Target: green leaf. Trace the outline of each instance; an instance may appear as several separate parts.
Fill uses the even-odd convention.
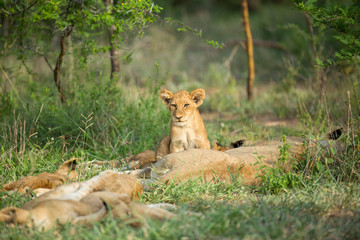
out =
[[[316,62],[319,66],[323,66],[325,64],[318,58],[316,58]]]
[[[327,161],[328,164],[330,164],[334,162],[335,161],[331,158],[328,158]]]
[[[325,169],[325,167],[322,162],[318,161],[316,163],[316,167],[319,172],[323,172]]]

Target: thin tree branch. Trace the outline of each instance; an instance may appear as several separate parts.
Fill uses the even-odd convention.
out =
[[[38,3],[38,1],[34,1],[34,2],[24,9],[18,11],[14,13],[12,13],[8,11],[6,11],[3,7],[0,11],[1,12],[3,12],[10,16],[15,16],[19,14],[23,14],[28,10],[34,6]],[[16,4],[7,6],[8,7],[12,7],[16,5]]]
[[[44,53],[39,51],[40,50],[32,48],[25,46],[24,45],[23,49],[30,50],[42,57],[43,57],[45,61],[51,70],[52,71],[54,71],[54,69],[50,63],[48,59]]]
[[[318,54],[315,44],[315,40],[313,27],[308,14],[306,12],[304,15],[307,22],[311,38],[311,43],[313,50],[314,53],[316,58],[318,58]]]
[[[256,46],[268,48],[272,48],[280,50],[286,52],[288,52],[283,46],[276,42],[270,41],[257,40],[253,40],[254,47],[255,46]],[[235,46],[240,45],[245,51],[246,49],[246,41],[244,40],[240,40],[235,39],[235,40],[224,41],[224,47],[222,48],[226,48]]]

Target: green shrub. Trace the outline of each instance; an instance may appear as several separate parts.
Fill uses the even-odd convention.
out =
[[[286,141],[286,137],[284,134],[281,138],[282,143],[283,141],[283,146],[279,146],[279,158],[274,167],[261,166],[260,169],[262,173],[258,176],[261,180],[260,191],[264,193],[274,193],[276,194],[285,191],[292,188],[301,186],[302,184],[301,177],[296,173],[295,168],[295,160],[289,155],[289,151],[291,147]]]

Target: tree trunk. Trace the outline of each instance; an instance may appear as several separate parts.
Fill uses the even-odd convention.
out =
[[[118,57],[118,50],[116,45],[118,45],[118,41],[111,39],[113,38],[113,34],[115,30],[115,27],[113,26],[108,30],[109,34],[110,46],[110,51],[111,69],[111,74],[110,79],[112,80],[114,76],[115,73],[119,73],[120,71],[120,63]]]
[[[246,47],[248,58],[248,69],[249,73],[248,74],[247,89],[248,99],[249,101],[253,100],[253,89],[255,74],[255,68],[253,54],[253,43],[250,26],[249,17],[248,4],[247,0],[242,0],[242,5],[243,23],[244,29],[246,36]]]
[[[118,43],[119,42],[112,38],[115,31],[115,26],[112,26],[112,27],[108,29],[109,40],[110,44],[110,54],[111,68],[111,72],[110,79],[112,80],[115,74],[120,72],[120,63],[118,59],[118,51],[117,47]],[[111,3],[112,5],[116,4],[116,1],[112,0],[104,0],[104,2],[107,10],[109,7]]]
[[[66,100],[61,83],[60,74],[62,63],[63,58],[65,54],[65,38],[67,38],[63,35],[62,37],[61,35],[60,45],[61,49],[58,57],[56,63],[56,65],[53,71],[54,79],[54,81],[57,87],[58,91],[60,95],[61,102],[65,104]]]
[[[72,27],[70,27],[67,31],[67,32],[62,35],[60,41],[60,52],[58,57],[56,63],[55,67],[53,71],[54,81],[57,87],[58,91],[60,95],[61,102],[65,104],[66,100],[62,86],[61,81],[60,75],[63,59],[66,53],[66,41],[67,37],[71,34],[72,30]]]

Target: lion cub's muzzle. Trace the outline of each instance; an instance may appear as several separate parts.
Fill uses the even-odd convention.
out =
[[[174,121],[174,125],[177,126],[182,127],[186,125],[187,121],[183,121],[179,120],[178,121]]]
[[[179,126],[181,127],[186,125],[187,121],[186,117],[183,116],[185,115],[179,115],[173,114],[173,119],[172,119],[175,125],[175,126]]]

